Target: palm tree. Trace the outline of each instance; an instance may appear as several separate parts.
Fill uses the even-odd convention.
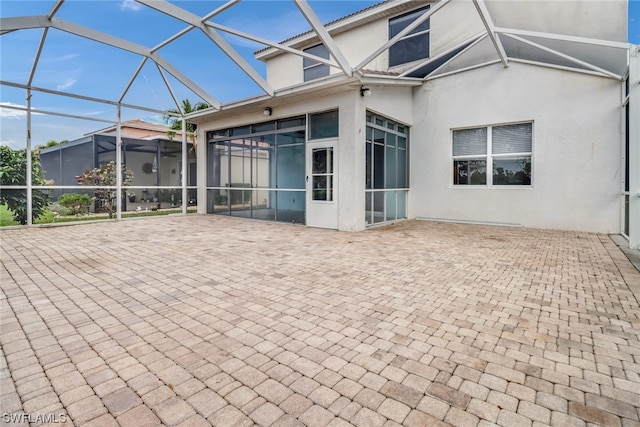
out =
[[[175,109],[166,110],[170,113],[185,115],[193,112],[210,108],[209,104],[202,102],[197,102],[193,105],[189,99],[182,99],[182,111]],[[172,130],[167,132],[167,135],[172,141],[176,134],[175,130],[182,130],[182,125],[181,120],[173,116],[167,116],[165,120]],[[186,123],[186,133],[191,135],[193,147],[195,148],[197,144],[196,141],[196,135],[197,125],[192,123]]]

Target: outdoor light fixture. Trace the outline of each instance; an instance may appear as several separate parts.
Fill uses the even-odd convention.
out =
[[[263,112],[264,115],[267,116],[271,116],[272,114],[272,108],[270,107],[266,107]]]
[[[360,91],[360,95],[363,97],[367,97],[372,95],[370,94],[372,94],[370,89],[366,87],[362,86],[361,85]]]

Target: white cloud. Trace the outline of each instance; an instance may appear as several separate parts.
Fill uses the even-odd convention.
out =
[[[63,83],[56,86],[56,90],[58,91],[62,91],[71,88],[76,82],[76,80],[72,78],[71,78],[69,79],[68,79]]]
[[[26,106],[9,102],[0,102],[0,118],[9,119],[18,119],[25,118],[27,114],[26,110]],[[37,115],[39,113],[32,113],[33,115]],[[7,107],[17,107],[15,108],[6,108]],[[15,109],[17,108],[23,108],[21,109]]]
[[[142,6],[138,3],[133,0],[123,0],[121,4],[120,5],[120,9],[123,11],[138,11],[142,9]]]
[[[65,54],[55,58],[51,58],[51,60],[56,61],[66,61],[77,57],[81,55],[78,54],[73,53],[69,54]]]

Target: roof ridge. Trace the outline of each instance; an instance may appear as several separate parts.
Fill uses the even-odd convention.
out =
[[[395,1],[393,0],[383,0],[367,7],[356,11],[349,14],[333,20],[323,25],[325,28],[332,25],[336,24],[342,21],[358,15],[381,6],[381,5]],[[302,36],[315,32],[311,29],[304,32],[297,34],[277,43],[284,44]],[[256,55],[272,48],[271,46],[266,46],[253,52],[254,55]]]

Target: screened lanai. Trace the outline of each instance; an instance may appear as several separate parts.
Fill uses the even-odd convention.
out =
[[[141,114],[177,117],[182,123],[181,156],[188,157],[187,122],[235,107],[279,98],[314,86],[330,85],[342,80],[364,87],[417,84],[488,65],[522,63],[600,76],[620,82],[620,119],[626,121],[625,157],[620,160],[625,178],[621,180],[620,201],[624,217],[622,233],[629,236],[631,247],[640,247],[640,157],[640,121],[631,119],[640,116],[640,71],[638,45],[578,36],[563,32],[563,23],[545,19],[544,13],[528,13],[526,18],[512,19],[513,14],[491,1],[472,0],[482,25],[478,33],[432,54],[401,73],[381,73],[370,67],[376,58],[417,31],[429,31],[425,26],[430,17],[456,6],[449,0],[427,2],[419,17],[378,46],[370,46],[357,64],[348,61],[336,36],[357,19],[373,19],[381,10],[392,9],[401,12],[413,7],[410,1],[354,2],[342,17],[330,17],[323,2],[310,1],[274,2],[270,16],[262,16],[262,21],[246,19],[252,9],[252,2],[235,0],[224,2],[191,2],[148,0],[88,3],[59,0],[29,3],[29,7],[2,7],[0,29],[2,45],[2,108],[22,117],[24,121],[22,146],[27,149],[27,171],[32,169],[30,153],[34,150],[35,125],[45,117],[116,125],[115,159],[118,169],[124,162],[121,122]],[[281,50],[330,68],[331,73],[326,79],[284,88],[274,88],[268,81],[261,59]],[[3,190],[25,190],[29,226],[33,223],[31,212],[33,191],[76,189],[70,185],[33,185],[31,173],[26,172],[25,185],[3,186]],[[102,3],[117,5],[119,16],[129,24],[117,30],[108,24]],[[88,69],[81,72],[61,62],[82,59],[78,51],[93,52]],[[316,55],[302,48],[310,39],[316,39],[327,48],[328,58]],[[272,19],[291,15],[291,34],[281,32]],[[186,98],[206,104],[208,108],[198,111],[186,111],[180,101]],[[48,71],[56,67],[66,70],[66,78],[61,81],[47,80]],[[540,6],[534,2],[513,2],[507,8],[522,7],[536,11]],[[77,52],[59,50],[71,40],[82,40]],[[189,200],[187,179],[180,184],[181,200]],[[81,79],[92,83],[90,90],[75,91]],[[189,176],[188,162],[181,162],[180,176]],[[124,208],[122,198],[118,198],[116,209],[119,219]],[[123,176],[119,175],[114,190],[121,192]],[[177,55],[181,51],[190,51],[188,61]],[[143,37],[143,33],[154,33],[154,40]],[[116,80],[116,88],[103,82]],[[202,140],[205,136],[196,132],[194,138]],[[162,185],[154,185],[152,191],[162,190]],[[187,203],[182,203],[182,212],[187,213]],[[67,100],[79,107],[69,109]]]

